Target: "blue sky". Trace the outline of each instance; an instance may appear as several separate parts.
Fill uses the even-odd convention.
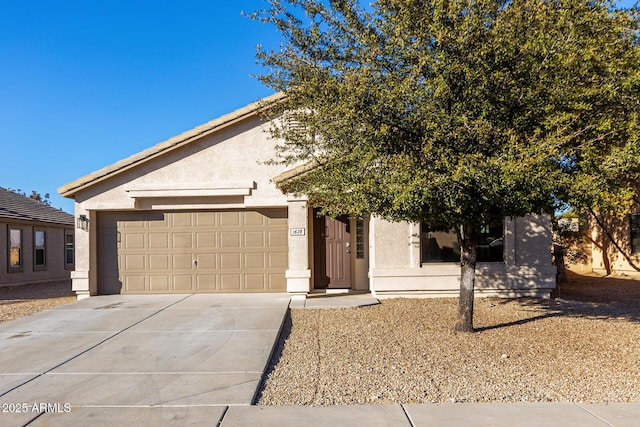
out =
[[[58,195],[55,189],[62,185],[272,93],[250,75],[262,72],[255,59],[256,44],[277,48],[280,38],[274,29],[241,16],[241,11],[251,12],[267,5],[261,0],[222,1],[108,0],[0,0],[0,144],[1,150],[0,187],[50,193],[52,206],[73,212],[73,202]],[[620,4],[628,7],[634,1],[624,0]]]
[[[0,0],[0,144],[3,162],[0,171],[0,186],[50,194],[53,206],[72,212],[73,202],[55,193],[58,187],[182,132],[273,93],[250,75],[262,72],[255,59],[256,44],[278,47],[279,36],[274,29],[242,16],[241,11],[251,12],[266,5],[260,0],[224,1],[145,1],[137,0],[71,1]]]

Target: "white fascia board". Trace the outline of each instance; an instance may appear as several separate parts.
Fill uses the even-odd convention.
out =
[[[206,197],[229,196],[249,196],[256,185],[252,180],[251,182],[235,183],[227,183],[224,185],[214,187],[193,185],[157,184],[138,185],[124,188],[130,198],[152,198],[175,197]]]

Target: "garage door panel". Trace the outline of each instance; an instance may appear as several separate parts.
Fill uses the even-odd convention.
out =
[[[148,245],[149,249],[169,249],[169,234],[165,232],[166,233],[148,233]]]
[[[192,225],[192,213],[188,212],[179,212],[177,213],[173,213],[171,216],[172,221],[171,222],[174,228],[189,227],[189,229]]]
[[[193,279],[192,275],[173,275],[173,290],[178,291],[189,291],[193,290]]]
[[[260,214],[257,212],[246,212],[244,215],[244,224],[248,226],[256,226],[263,227],[269,219],[265,217],[266,216]]]
[[[191,249],[193,245],[192,237],[192,233],[188,232],[181,232],[177,233],[172,233],[172,248],[177,249]]]
[[[241,253],[221,253],[220,256],[220,269],[224,270],[229,269],[239,269],[241,266]]]
[[[198,249],[217,248],[217,233],[213,232],[196,232],[196,244]]]
[[[222,228],[237,228],[241,225],[241,221],[240,217],[242,212],[219,212],[219,226]]]
[[[258,291],[263,291],[267,289],[267,282],[266,278],[264,274],[245,274],[245,286],[247,290]]]
[[[216,212],[199,212],[195,214],[196,221],[195,225],[198,227],[212,227],[216,225]]]
[[[189,254],[173,254],[173,270],[192,270],[193,260],[192,256],[189,252]]]
[[[125,235],[124,243],[125,243],[127,249],[145,249],[145,234],[141,233],[130,233]]]
[[[237,292],[241,291],[241,274],[221,274],[220,276],[221,290],[229,292],[232,291]]]
[[[155,292],[170,292],[169,280],[169,276],[165,275],[160,276],[149,276],[149,287],[150,291]]]
[[[286,253],[271,253],[267,254],[269,263],[268,264],[268,268],[273,269],[286,269],[288,264],[288,257]]]
[[[208,254],[198,254],[196,258],[197,260],[197,266],[198,270],[209,269],[215,269],[218,267],[217,258],[217,254],[213,253]]]
[[[265,254],[261,252],[259,253],[245,253],[245,261],[244,266],[249,269],[254,268],[265,268]]]
[[[265,244],[265,237],[263,231],[249,231],[244,233],[244,241],[245,247],[250,248],[254,247],[263,248]]]
[[[212,274],[210,275],[198,275],[196,279],[197,281],[197,290],[206,292],[217,291],[217,276]]]
[[[145,228],[145,224],[143,220],[134,220],[130,221],[127,221],[124,225],[125,228],[129,230],[134,229],[140,229]]]
[[[170,266],[169,258],[169,254],[149,254],[149,267],[152,271],[163,270],[169,270],[169,264]]]
[[[111,212],[98,214],[100,274],[99,293],[147,293],[236,292],[281,292],[286,290],[287,246],[288,233],[286,209],[265,209],[257,211],[236,210],[232,211],[163,212]]]
[[[288,247],[288,242],[287,229],[284,230],[275,230],[267,232],[268,238],[268,242],[269,246],[274,247]]]
[[[144,271],[145,269],[145,254],[130,254],[125,256],[125,269],[129,271],[133,270]]]
[[[130,275],[125,278],[124,284],[126,292],[140,292],[145,291],[146,276],[142,275]]]
[[[219,234],[220,242],[220,247],[226,249],[230,248],[235,249],[240,249],[241,245],[240,246],[241,238],[241,233],[238,231],[226,232],[222,232]]]
[[[285,291],[286,289],[286,279],[284,275],[280,274],[269,274],[268,277],[269,281],[269,285],[268,285],[270,289],[280,289],[281,291]]]

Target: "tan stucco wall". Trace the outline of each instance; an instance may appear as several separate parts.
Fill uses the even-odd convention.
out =
[[[202,208],[210,207],[277,206],[286,206],[286,197],[270,182],[271,178],[281,173],[285,168],[280,165],[266,165],[262,163],[274,157],[274,143],[268,138],[266,125],[262,124],[259,118],[253,117],[182,147],[91,187],[77,194],[76,200],[84,210],[166,209],[166,205]],[[139,198],[131,197],[131,192],[139,189],[159,189],[176,190],[169,197],[149,198]],[[207,189],[230,189],[250,187],[250,195],[232,195],[211,197],[205,193]],[[177,201],[176,196],[180,196],[179,190],[199,190],[204,188],[205,194],[201,196],[189,196]]]
[[[72,227],[57,226],[45,223],[37,223],[22,221],[15,221],[9,222],[0,220],[0,243],[2,247],[0,259],[0,287],[7,286],[69,279],[72,265],[68,269],[65,265],[65,229],[73,231]],[[22,229],[22,268],[18,271],[9,272],[8,265],[8,228]],[[46,260],[46,267],[42,269],[34,269],[34,230],[45,230]]]
[[[514,246],[515,265],[520,266],[546,266],[551,265],[551,245],[552,227],[550,219],[540,216],[530,215],[524,218],[518,218],[513,221],[513,231],[515,247]]]
[[[368,249],[370,244],[369,239],[369,217],[363,219],[364,247],[364,258],[357,258],[357,223],[356,219],[351,219],[350,229],[353,231],[350,233],[351,241],[352,285],[352,289],[358,291],[369,291],[369,279],[368,275],[369,271],[369,251]]]
[[[370,226],[371,265],[369,274],[371,281],[371,289],[379,297],[402,295],[445,296],[457,296],[459,289],[460,268],[458,263],[438,263],[420,264],[420,224],[408,223],[393,223],[373,217]],[[478,295],[523,296],[547,296],[555,286],[555,267],[551,265],[551,226],[549,218],[533,215],[515,220],[505,219],[504,256],[504,263],[479,263],[476,272],[476,291]]]
[[[310,241],[309,212],[305,198],[291,197],[288,203],[288,223],[290,232],[288,236],[288,268],[285,273],[287,280],[287,291],[293,294],[303,295],[307,293],[311,290],[311,274],[309,254]],[[298,230],[302,230],[302,234],[297,233],[294,235],[291,231],[293,229]]]
[[[125,170],[114,177],[98,183],[76,194],[76,218],[83,214],[91,218],[89,231],[78,230],[76,241],[77,249],[76,268],[72,275],[74,290],[82,297],[95,294],[97,290],[97,228],[97,211],[209,209],[276,207],[286,207],[290,205],[286,196],[271,182],[271,178],[283,172],[285,167],[281,165],[268,165],[263,163],[274,157],[275,142],[268,137],[267,126],[257,116],[249,118],[129,170]],[[291,269],[299,272],[293,273],[296,289],[302,286],[304,276],[309,276],[306,236],[289,242],[295,247],[304,248],[289,252]],[[291,221],[297,224],[300,216],[306,225],[306,207],[303,215],[293,215]],[[148,197],[155,191],[160,191],[161,197]],[[306,243],[302,245],[296,244],[302,240]],[[303,275],[297,270],[307,270]],[[309,278],[305,282],[308,289]]]

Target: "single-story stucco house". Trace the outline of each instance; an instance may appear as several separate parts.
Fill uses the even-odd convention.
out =
[[[274,156],[274,144],[260,115],[261,103],[255,103],[209,122],[59,188],[60,194],[75,200],[75,216],[89,218],[87,231],[78,230],[76,268],[72,274],[73,288],[80,298],[92,295],[123,293],[287,292],[301,297],[311,292],[338,289],[370,292],[379,297],[391,295],[454,296],[458,294],[460,270],[454,235],[424,229],[417,223],[392,223],[373,216],[363,219],[317,217],[304,198],[282,192],[276,184],[292,172],[282,165],[264,164]],[[507,219],[484,230],[477,280],[478,294],[512,296],[548,296],[555,287],[555,268],[551,263],[551,228],[549,218],[530,216],[525,218]],[[262,101],[274,101],[283,95],[277,94]]]
[[[0,287],[52,281],[68,280],[74,265],[74,217],[70,214],[4,188],[0,187],[0,244],[2,248],[0,259]]]

